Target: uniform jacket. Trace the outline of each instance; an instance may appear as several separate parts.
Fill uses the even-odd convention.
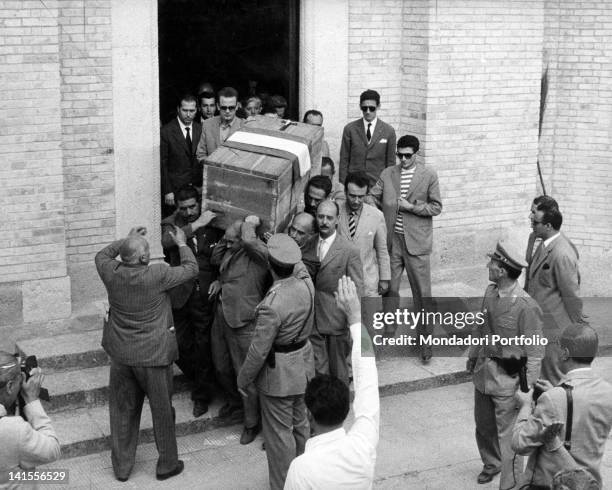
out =
[[[176,117],[161,128],[160,148],[161,158],[161,174],[162,196],[169,193],[176,193],[183,185],[192,184],[198,187],[202,185],[202,170],[195,157],[198,143],[201,136],[202,127],[198,121],[192,122],[191,130],[192,148],[190,153],[186,140]]]
[[[173,325],[170,297],[168,291],[183,283],[194,279],[198,273],[197,262],[189,247],[180,247],[180,255],[181,265],[172,268],[165,263],[158,263],[147,265],[128,265],[116,260],[123,240],[117,240],[102,250],[94,257],[98,272],[107,290],[110,307],[109,318],[103,330],[102,347],[114,361],[130,366],[167,366],[176,360],[178,356],[177,344],[174,332],[169,330]]]
[[[255,332],[244,363],[238,376],[238,387],[245,387],[255,380],[258,391],[269,396],[291,396],[305,393],[307,381],[314,376],[314,361],[312,348],[308,339],[312,331],[314,319],[314,286],[306,270],[301,268],[301,273],[275,282],[257,308]],[[272,346],[284,346],[305,340],[306,344],[298,350],[287,353],[275,352],[275,367],[271,368],[265,361]]]
[[[315,327],[320,334],[339,335],[348,328],[347,320],[345,314],[337,307],[334,294],[338,286],[338,280],[345,274],[354,281],[359,295],[363,296],[363,271],[359,251],[356,246],[337,233],[334,241],[318,268],[314,281],[315,289]],[[316,263],[319,235],[317,234],[307,241],[304,248],[305,263]]]
[[[589,370],[570,371],[561,381],[573,387],[573,416],[570,454],[578,464],[586,469],[601,483],[600,467],[606,441],[612,427],[612,385],[597,377]],[[552,483],[552,478],[556,472],[562,469],[558,465],[558,457],[543,447],[539,437],[544,428],[555,422],[563,422],[564,426],[562,432],[559,436],[562,441],[565,437],[565,425],[567,418],[567,401],[565,389],[558,386],[547,391],[541,395],[533,412],[529,406],[521,408],[513,431],[512,448],[521,454],[531,453],[527,465],[526,476],[530,479],[535,469],[534,484],[544,485]]]
[[[199,163],[203,163],[205,158],[210,155],[221,145],[220,136],[220,130],[221,120],[220,116],[215,116],[206,120],[202,126],[201,136],[197,144],[196,157]],[[244,121],[236,116],[231,124],[229,135],[240,129]]]
[[[402,211],[404,236],[407,250],[412,255],[423,255],[430,254],[432,250],[433,234],[432,217],[441,214],[442,206],[437,173],[432,169],[417,163],[406,199],[417,207],[411,212]],[[370,191],[370,195],[378,207],[382,209],[384,215],[388,236],[387,241],[390,245],[398,211],[398,201],[400,197],[401,165],[395,165],[384,170],[376,184]]]
[[[231,328],[238,328],[246,326],[255,319],[256,307],[263,298],[272,281],[268,268],[266,246],[255,236],[255,227],[249,223],[243,223],[241,234],[241,248],[234,252],[227,250],[225,241],[221,240],[213,249],[211,263],[219,267],[221,287],[220,300],[226,322]]]
[[[497,285],[491,284],[487,288],[483,302],[483,312],[486,312],[484,324],[478,326],[479,337],[483,338],[488,335],[490,340],[493,333],[506,338],[524,335],[532,339],[537,335],[542,336],[542,312],[537,303],[516,283],[510,297],[499,297]],[[490,357],[509,358],[527,357],[527,378],[530,386],[539,377],[541,360],[544,354],[544,346],[535,345],[521,347],[492,345],[490,341],[488,346],[471,346],[469,357],[477,359],[473,374],[473,381],[476,388],[483,394],[499,396],[512,396],[516,391],[519,384],[518,374],[510,376]]]
[[[177,211],[162,221],[162,245],[169,257],[171,266],[176,266],[180,264],[179,250],[172,239],[168,232],[174,230],[174,226],[180,227],[185,234],[187,244],[194,254],[198,263],[199,273],[196,279],[184,283],[170,290],[170,294],[173,308],[177,309],[182,307],[188,300],[197,281],[200,289],[206,292],[212,282],[218,278],[218,266],[211,264],[212,251],[223,235],[222,231],[211,226],[199,227],[194,234],[191,226]]]
[[[340,152],[339,175],[339,181],[343,182],[349,172],[365,171],[368,175],[372,184],[377,180],[383,169],[395,165],[396,135],[394,129],[389,125],[380,119],[377,120],[375,130],[368,145],[363,119],[362,118],[345,125],[343,132]]]
[[[357,224],[354,237],[350,237],[348,218],[349,212],[345,204],[341,202],[338,229],[339,234],[358,247],[363,268],[364,296],[378,296],[378,280],[390,280],[390,262],[387,244],[387,230],[382,212],[373,206],[364,203]]]
[[[12,489],[23,488],[23,483],[9,480],[9,471],[15,472],[22,470],[32,470],[37,466],[55,461],[60,458],[60,443],[48,417],[43,408],[40,401],[36,400],[25,405],[25,412],[28,422],[19,416],[7,416],[4,405],[0,405],[0,462],[0,489]]]
[[[582,301],[579,295],[580,278],[577,253],[565,236],[561,234],[547,246],[539,256],[537,250],[529,269],[529,278],[527,292],[536,300],[543,310],[544,316],[545,333],[552,339],[558,338],[563,329],[582,319]]]

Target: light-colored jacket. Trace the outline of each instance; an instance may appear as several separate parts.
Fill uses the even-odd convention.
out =
[[[364,203],[361,212],[353,238],[350,236],[348,220],[349,213],[345,204],[341,202],[338,229],[339,234],[343,236],[359,248],[363,269],[364,295],[368,297],[378,296],[378,281],[383,280],[390,280],[390,261],[387,244],[387,230],[382,212],[373,206]]]
[[[432,250],[433,238],[432,217],[440,214],[442,210],[442,205],[438,180],[435,170],[418,163],[416,166],[412,180],[405,199],[416,206],[412,211],[399,211],[398,200],[400,196],[401,166],[397,165],[383,170],[378,181],[369,193],[374,202],[382,211],[384,215],[388,234],[387,244],[391,244],[391,234],[393,233],[398,212],[402,212],[404,236],[407,251],[412,255],[423,255],[430,254]]]
[[[220,124],[221,126],[220,116],[216,116],[206,120],[203,124],[201,134],[196,151],[196,157],[199,163],[203,163],[205,158],[210,155],[221,145],[220,134]],[[236,116],[231,124],[228,136],[232,134],[236,131],[241,128],[244,121]]]
[[[612,385],[594,375],[591,369],[570,371],[560,382],[572,386],[573,410],[571,442],[570,454],[578,464],[588,470],[601,485],[600,468],[606,442],[612,427]],[[554,452],[550,452],[542,446],[541,437],[543,430],[554,422],[562,422],[564,426],[559,438],[564,441],[567,416],[567,397],[564,388],[558,386],[547,391],[541,395],[533,412],[529,405],[521,408],[513,431],[512,448],[520,454],[530,454],[525,474],[527,479],[538,485],[551,485],[554,474],[563,468],[559,467],[559,461]]]
[[[58,460],[61,455],[59,441],[50,420],[38,399],[25,405],[25,414],[29,422],[18,416],[7,416],[4,406],[0,404],[0,489],[12,489],[23,488],[23,483],[19,481],[11,481],[9,473],[24,470],[32,470],[38,465],[49,463]]]

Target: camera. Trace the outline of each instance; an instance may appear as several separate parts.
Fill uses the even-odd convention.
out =
[[[26,382],[31,376],[31,370],[38,367],[38,362],[36,356],[32,355],[20,360],[20,367],[21,371],[25,374]],[[24,409],[25,405],[25,401],[20,393],[17,399],[20,415],[25,419]],[[49,393],[47,389],[40,387],[39,398],[45,401],[50,401]],[[19,357],[17,353],[16,357]]]

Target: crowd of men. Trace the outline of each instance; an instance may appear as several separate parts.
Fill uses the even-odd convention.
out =
[[[378,383],[374,357],[361,355],[372,348],[361,319],[360,298],[399,298],[402,275],[406,271],[415,310],[432,308],[430,263],[433,235],[433,218],[443,211],[437,173],[417,159],[420,141],[410,134],[397,139],[393,128],[378,118],[380,95],[368,89],[359,96],[363,117],[346,125],[343,133],[338,170],[327,149],[319,175],[311,176],[304,191],[304,209],[297,211],[284,233],[261,234],[261,219],[253,214],[221,230],[214,226],[215,213],[201,208],[201,169],[205,158],[241,125],[237,92],[229,86],[215,94],[207,85],[198,97],[183,96],[177,107],[177,117],[161,129],[161,152],[163,201],[162,242],[168,263],[151,263],[145,228],[136,226],[127,237],[110,244],[96,255],[96,266],[108,293],[110,308],[101,343],[111,359],[109,404],[113,470],[118,481],[127,481],[134,464],[143,398],[149,397],[158,452],[156,478],[163,480],[182,473],[184,466],[178,457],[172,401],[172,363],[176,363],[192,383],[193,417],[201,417],[217,395],[226,400],[218,415],[242,420],[244,426],[239,443],[250,444],[262,429],[271,488],[371,488],[379,433]],[[547,346],[473,347],[468,354],[467,368],[474,376],[476,441],[484,466],[476,482],[486,484],[501,472],[499,488],[551,488],[555,479],[601,486],[599,469],[606,439],[612,426],[612,386],[593,375],[590,366],[598,348],[597,334],[583,319],[577,249],[561,231],[562,215],[557,202],[547,195],[534,199],[530,216],[532,231],[525,254],[508,241],[500,241],[488,257],[489,287],[485,290],[482,311],[487,319],[473,335],[546,336]],[[0,356],[0,418],[19,390],[18,365],[13,357]],[[33,421],[40,404],[29,402],[32,427],[22,420],[19,430],[40,432],[51,452],[54,435]],[[342,427],[349,410],[349,387],[354,383],[354,425],[347,432]],[[257,116],[263,102],[254,96],[241,104],[247,117]],[[304,123],[322,125],[323,114],[312,109],[305,114]],[[417,352],[423,364],[431,361],[432,348],[422,344]],[[8,468],[46,461],[43,457],[13,462]],[[431,333],[431,324],[418,324],[417,335]],[[517,282],[525,268],[525,288]],[[525,471],[520,457],[530,455]]]

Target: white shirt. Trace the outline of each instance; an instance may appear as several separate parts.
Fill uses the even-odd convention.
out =
[[[374,357],[361,357],[361,324],[357,323],[350,326],[351,335],[353,340],[352,353],[352,363],[355,391],[353,406],[355,420],[348,432],[341,428],[313,437],[306,442],[304,454],[292,460],[283,489],[288,490],[321,489],[370,489],[373,482],[376,458],[376,449],[379,438],[380,405],[379,400],[377,371]]]
[[[190,137],[192,140],[193,142],[193,133],[192,135],[193,130],[192,125],[186,126],[177,115],[177,119],[180,127],[183,134],[183,136],[186,140],[186,128],[189,127],[190,131]]]
[[[374,134],[375,129],[377,121],[377,116],[375,119],[370,122],[366,121],[365,118],[362,119],[364,124],[364,131],[367,136],[368,123],[369,124],[371,124],[370,128],[371,136],[375,135]]]
[[[548,247],[556,238],[560,236],[560,232],[557,232],[555,235],[545,240],[544,239],[543,246],[544,248]]]
[[[324,239],[319,236],[318,255],[319,260],[322,261],[325,257],[330,248],[334,241],[336,236],[336,230],[332,235],[325,239]]]

